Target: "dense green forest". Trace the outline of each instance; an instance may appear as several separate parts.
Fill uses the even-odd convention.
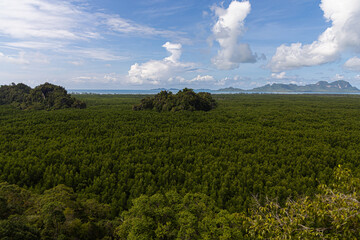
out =
[[[21,109],[49,110],[53,110],[67,108],[86,108],[86,104],[83,102],[71,97],[63,87],[47,83],[38,86],[33,89],[30,87],[22,83],[16,84],[13,83],[12,85],[4,85],[0,86],[0,105],[11,104]]]
[[[124,239],[138,240],[157,239],[206,239],[210,240],[227,239],[237,240],[244,239],[358,239],[360,235],[360,204],[359,200],[360,179],[352,176],[350,170],[344,169],[340,166],[334,170],[334,183],[329,187],[325,185],[319,185],[317,194],[313,197],[305,197],[295,200],[289,198],[283,207],[277,201],[268,201],[262,206],[255,197],[254,203],[249,209],[249,213],[239,212],[231,213],[226,210],[218,208],[212,198],[202,193],[188,193],[184,195],[174,191],[163,193],[158,193],[151,196],[143,195],[133,200],[132,205],[128,211],[124,211],[118,216],[112,216],[109,204],[100,203],[94,199],[81,198],[70,188],[62,184],[46,191],[42,194],[37,194],[14,185],[6,183],[0,183],[0,239],[5,240],[71,239],[97,240]]]
[[[210,93],[204,92],[196,93],[191,89],[185,89],[178,91],[175,95],[171,92],[166,91],[162,91],[153,97],[149,97],[142,99],[140,104],[133,106],[133,110],[144,110],[148,109],[155,110],[159,112],[164,111],[179,111],[183,110],[194,111],[209,111],[217,106],[216,101],[212,97]]]
[[[219,107],[211,111],[132,111],[132,106],[147,96],[105,95],[77,95],[76,98],[87,103],[87,109],[63,109],[56,111],[22,111],[11,105],[0,105],[0,183],[0,202],[7,202],[6,208],[1,208],[0,236],[7,236],[3,226],[14,226],[28,233],[30,237],[18,239],[50,239],[101,239],[105,237],[124,239],[234,239],[262,237],[266,239],[288,234],[303,238],[320,237],[337,237],[346,232],[348,238],[360,237],[355,227],[359,225],[358,184],[344,184],[355,188],[343,189],[339,183],[337,166],[351,170],[356,183],[360,173],[360,97],[355,95],[245,95],[214,95]],[[27,195],[30,202],[21,199],[21,204],[29,204],[20,210],[9,210],[9,194],[1,194],[4,188],[15,188]],[[71,201],[61,204],[48,205],[48,201],[62,201],[60,196],[51,200],[57,194],[67,196]],[[319,215],[317,209],[323,209],[326,213]],[[286,225],[291,225],[288,230],[279,230]],[[306,219],[302,219],[304,211],[308,211]],[[302,231],[290,231],[301,226]],[[286,219],[291,213],[294,218]],[[344,170],[342,174],[347,176],[348,172]]]

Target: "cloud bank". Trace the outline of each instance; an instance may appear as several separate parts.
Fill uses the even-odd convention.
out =
[[[195,64],[182,62],[179,61],[182,53],[182,45],[168,42],[162,46],[170,53],[170,56],[165,58],[161,60],[151,60],[145,63],[141,64],[136,63],[132,66],[128,72],[128,76],[130,83],[137,84],[151,84],[155,85],[159,84],[163,81],[167,81],[171,80],[175,76],[179,74],[193,70],[195,68]]]
[[[277,72],[304,67],[307,67],[319,65],[335,61],[340,57],[342,51],[349,50],[356,51],[360,51],[360,0],[322,0],[320,6],[324,13],[324,16],[327,21],[332,23],[332,26],[328,28],[321,34],[317,40],[310,44],[294,43],[289,46],[285,45],[278,47],[268,66],[273,72]]]
[[[251,10],[251,4],[247,1],[240,2],[238,1],[232,1],[227,9],[217,6],[212,7],[212,9],[218,19],[212,30],[215,40],[219,43],[220,47],[217,56],[212,59],[212,63],[219,69],[226,70],[234,69],[239,67],[240,63],[252,63],[256,62],[256,57],[251,50],[249,44],[238,42],[240,37],[244,34],[245,30],[244,21]]]

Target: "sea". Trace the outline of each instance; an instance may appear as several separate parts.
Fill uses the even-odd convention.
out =
[[[70,89],[67,91],[71,94],[89,94],[112,95],[154,95],[165,89],[140,90],[110,90],[90,89],[86,90],[82,89]],[[247,92],[241,91],[237,92],[235,91],[231,92],[225,91],[224,92],[216,90],[204,89],[194,89],[195,92],[208,92],[212,94],[290,94],[288,95],[295,94],[327,94],[334,95],[334,94],[338,95],[347,94],[360,95],[360,93],[355,93],[333,92],[257,92],[245,91]],[[176,93],[180,90],[177,89],[170,89],[171,92]]]

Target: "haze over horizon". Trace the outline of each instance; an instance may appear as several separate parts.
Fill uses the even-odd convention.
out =
[[[108,0],[0,0],[0,85],[21,82],[31,86],[35,86],[44,82],[50,82],[71,89],[134,89],[179,88],[185,87],[218,89],[231,86],[236,88],[249,89],[271,83],[281,83],[302,85],[325,81],[345,80],[360,89],[360,0],[329,0],[313,1],[277,0],[273,1],[257,0],[244,1],[186,0],[181,1],[159,0],[118,1]]]

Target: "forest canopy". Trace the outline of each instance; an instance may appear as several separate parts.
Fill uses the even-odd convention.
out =
[[[55,111],[20,111],[8,105],[0,105],[0,239],[84,239],[89,240],[130,239],[356,239],[360,239],[359,197],[360,155],[360,139],[359,95],[306,95],[243,94],[213,95],[219,106],[210,112],[199,111],[157,112],[153,110],[145,111],[132,111],[131,107],[139,102],[144,96],[134,95],[94,95],[81,94],[74,97],[86,102],[88,107],[82,110],[62,109]]]
[[[0,105],[11,104],[21,109],[28,109],[43,110],[41,109],[51,110],[67,108],[86,108],[86,104],[83,102],[72,97],[67,92],[63,87],[47,83],[38,86],[33,89],[30,87],[22,83],[16,84],[13,83],[12,85],[6,85],[0,86]]]
[[[133,106],[133,110],[143,110],[148,109],[155,110],[159,112],[166,111],[177,111],[181,110],[196,111],[209,111],[216,107],[217,105],[216,101],[212,97],[210,93],[204,92],[196,93],[191,89],[186,88],[175,94],[171,93],[173,92],[162,91],[153,97],[149,97],[142,99],[140,104]]]
[[[41,194],[37,194],[13,184],[5,182],[0,183],[0,239],[24,240],[51,239],[97,240],[166,239],[172,240],[189,239],[206,239],[210,240],[225,239],[357,239],[360,235],[359,229],[360,225],[359,216],[360,207],[359,196],[360,179],[353,177],[351,171],[340,166],[334,170],[334,183],[329,186],[320,185],[317,194],[313,197],[304,197],[293,200],[289,199],[282,208],[276,201],[270,201],[263,205],[259,204],[255,199],[248,212],[231,212],[218,208],[212,198],[202,193],[180,193],[172,191],[150,195],[143,195],[133,200],[130,209],[112,217],[110,205],[101,203],[94,199],[81,198],[73,189],[62,184],[45,191]]]

